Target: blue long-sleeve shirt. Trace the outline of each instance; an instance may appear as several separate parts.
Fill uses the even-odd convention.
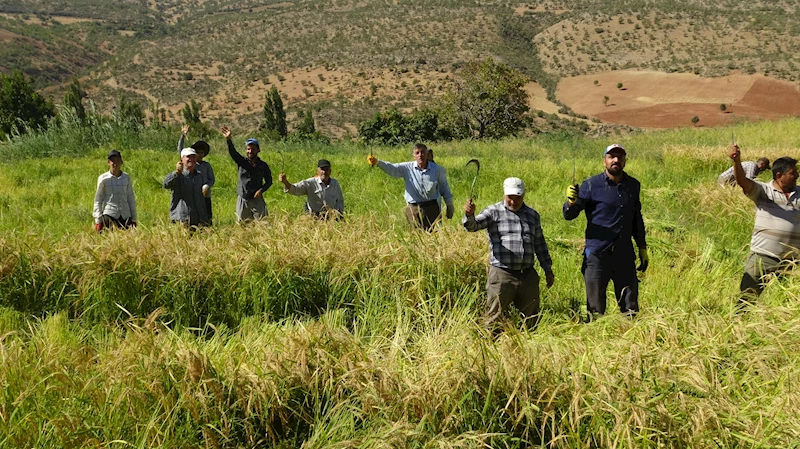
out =
[[[270,188],[273,182],[270,169],[267,163],[257,157],[254,165],[251,161],[237,152],[231,140],[227,140],[227,145],[230,157],[238,164],[238,177],[237,194],[244,199],[253,199],[256,192],[260,189],[264,193]]]
[[[423,170],[418,167],[416,162],[407,162],[394,164],[382,161],[378,161],[378,167],[390,176],[404,179],[405,187],[404,198],[407,203],[421,203],[442,198],[448,206],[453,206],[453,198],[446,177],[446,172],[441,166],[429,161],[427,167]]]
[[[641,209],[640,195],[641,185],[639,181],[625,173],[619,185],[612,180],[604,172],[587,179],[580,186],[577,201],[571,207],[567,201],[563,206],[562,210],[564,218],[568,220],[575,219],[584,209],[587,220],[585,235],[586,252],[600,252],[608,250],[614,245],[619,245],[627,248],[631,246],[631,238],[635,241],[638,247],[642,248],[646,247],[645,230]]]

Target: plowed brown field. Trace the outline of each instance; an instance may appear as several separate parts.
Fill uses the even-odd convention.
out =
[[[691,119],[695,116],[699,117],[698,126],[719,126],[739,120],[775,119],[800,115],[800,91],[795,83],[777,80],[759,75],[747,75],[735,74],[718,78],[703,78],[690,74],[671,74],[656,72],[618,71],[564,79],[559,85],[557,95],[562,102],[578,113],[598,118],[606,122],[646,128],[668,128],[684,126],[692,126]],[[726,111],[720,111],[720,104],[726,104]],[[602,103],[605,96],[609,97],[607,104]],[[617,88],[618,83],[623,83],[622,89]]]

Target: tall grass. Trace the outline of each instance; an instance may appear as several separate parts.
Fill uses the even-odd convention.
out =
[[[355,145],[265,147],[262,155],[278,172],[276,150],[283,151],[290,180],[310,176],[317,158],[328,157],[345,191],[348,215],[344,222],[318,222],[300,214],[302,200],[274,188],[266,194],[271,217],[263,224],[239,227],[233,223],[235,168],[214,139],[210,158],[219,178],[214,194],[215,228],[192,234],[167,223],[168,194],[159,184],[176,159],[172,140],[157,148],[120,147],[135,185],[140,212],[140,228],[129,232],[92,233],[90,210],[96,176],[105,169],[105,145],[77,157],[21,158],[0,164],[0,385],[0,447],[581,447],[640,448],[795,447],[800,437],[800,397],[794,385],[800,371],[800,290],[796,274],[773,280],[750,312],[736,316],[733,306],[752,227],[753,207],[739,190],[715,186],[716,175],[728,166],[724,153],[731,129],[674,131],[632,136],[619,141],[630,151],[627,171],[642,181],[644,212],[652,261],[640,284],[642,313],[631,321],[614,312],[590,325],[578,322],[584,291],[579,271],[584,219],[566,223],[560,215],[564,187],[570,183],[574,158],[579,180],[600,171],[602,148],[612,142],[555,137],[485,143],[463,142],[435,146],[437,162],[445,167],[460,210],[475,172],[464,164],[475,156],[483,163],[475,199],[480,208],[500,200],[503,177],[522,176],[529,188],[525,201],[539,210],[554,263],[556,285],[543,291],[543,320],[534,332],[523,330],[512,314],[505,333],[494,341],[481,329],[488,244],[484,233],[464,233],[454,220],[432,235],[408,230],[402,215],[402,183],[366,166],[367,149]],[[757,125],[741,124],[733,129],[748,159],[793,155],[799,121]],[[410,148],[371,148],[379,158],[392,161],[410,160]]]

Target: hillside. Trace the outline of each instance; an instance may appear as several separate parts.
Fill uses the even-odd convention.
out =
[[[235,119],[244,127],[256,127],[265,91],[274,85],[283,93],[291,121],[295,111],[314,107],[320,129],[339,136],[355,133],[354,124],[391,105],[405,110],[427,103],[445,89],[454,73],[464,61],[492,56],[522,70],[546,91],[549,103],[537,98],[531,106],[553,113],[564,104],[583,114],[557,92],[560,79],[624,70],[687,73],[705,77],[760,74],[794,83],[800,58],[792,49],[800,47],[800,21],[797,1],[763,2],[730,1],[712,4],[689,0],[652,3],[644,1],[580,2],[573,0],[518,3],[440,0],[419,5],[409,2],[381,1],[244,1],[217,0],[152,2],[76,0],[54,3],[35,0],[22,2],[0,1],[0,13],[14,19],[0,19],[0,39],[10,43],[0,51],[0,71],[18,67],[54,88],[47,91],[60,98],[60,85],[74,74],[81,75],[98,107],[108,110],[121,92],[161,105],[173,121],[179,108],[190,99],[201,101],[206,119],[217,122]],[[610,123],[638,124],[604,110],[591,116]],[[685,117],[675,117],[666,126],[685,125]]]

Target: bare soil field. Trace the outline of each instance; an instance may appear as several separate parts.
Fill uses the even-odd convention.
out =
[[[703,78],[690,74],[672,74],[656,72],[628,71],[616,71],[564,79],[559,85],[557,93],[558,99],[578,113],[598,118],[606,122],[646,128],[667,128],[685,126],[692,126],[691,120],[696,115],[700,120],[696,126],[719,126],[736,120],[777,119],[787,116],[800,115],[800,91],[795,83],[777,80],[758,75],[733,74],[717,78]],[[723,103],[726,107],[724,112],[720,109]],[[616,87],[622,82],[622,88]]]

